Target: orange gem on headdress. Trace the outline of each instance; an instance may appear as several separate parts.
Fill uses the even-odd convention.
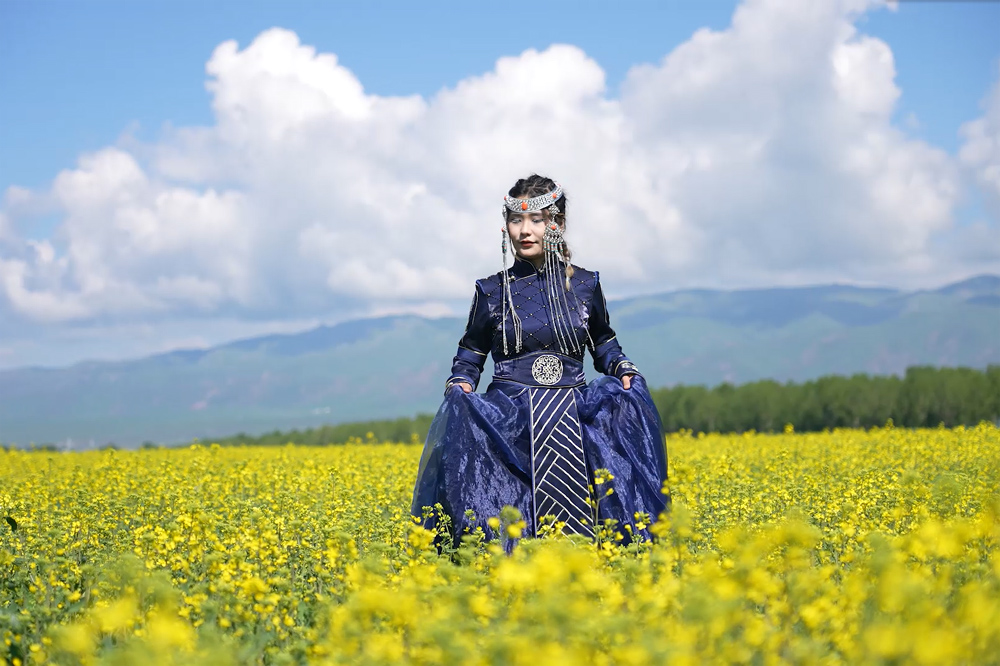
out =
[[[521,206],[522,210],[527,210],[528,206],[528,203],[526,202],[522,202]]]

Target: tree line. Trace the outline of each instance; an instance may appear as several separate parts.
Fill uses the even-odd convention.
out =
[[[283,431],[276,430],[257,436],[240,433],[231,437],[206,439],[202,443],[217,443],[221,446],[232,445],[256,445],[269,446],[284,445],[291,442],[297,445],[315,446],[346,443],[352,441],[363,443],[392,442],[423,442],[434,416],[429,414],[421,414],[414,417],[406,417],[389,420],[377,420],[346,423],[299,430]]]
[[[985,370],[962,368],[910,367],[903,376],[832,375],[801,383],[766,380],[737,385],[725,383],[712,387],[682,385],[650,390],[667,432],[686,430],[697,432],[780,432],[790,423],[796,431],[818,431],[840,427],[869,427],[885,425],[890,419],[897,427],[925,427],[975,425],[982,421],[1000,422],[1000,365],[991,365]],[[415,417],[339,424],[303,430],[275,431],[258,436],[241,434],[228,438],[211,440],[222,445],[281,445],[291,442],[302,445],[341,444],[349,441],[370,442],[421,442],[425,440],[433,415],[423,414]]]
[[[833,375],[802,383],[782,383],[766,380],[736,386],[726,383],[710,388],[699,386],[679,386],[652,390],[651,394],[668,432],[687,429],[697,432],[777,432],[789,423],[798,431],[818,431],[840,427],[871,427],[884,425],[891,419],[895,426],[924,427],[975,425],[984,420],[996,423],[1000,418],[1000,365],[991,365],[984,371],[967,368],[910,367],[903,376]]]

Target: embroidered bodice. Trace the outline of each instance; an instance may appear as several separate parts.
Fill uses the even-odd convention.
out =
[[[465,332],[459,343],[447,386],[464,381],[477,388],[487,355],[491,353],[495,362],[543,351],[562,353],[582,362],[584,348],[589,349],[594,359],[595,368],[602,373],[619,377],[639,372],[624,354],[611,327],[606,304],[597,273],[575,266],[570,291],[564,290],[565,275],[561,271],[553,275],[538,270],[528,261],[517,259],[509,270],[511,305],[521,321],[521,349],[516,351],[514,323],[510,313],[503,314],[503,274],[499,272],[476,281],[475,292]],[[554,286],[567,300],[570,319],[567,326],[555,326],[548,305],[547,290]],[[567,341],[570,330],[576,339]],[[506,352],[503,338],[507,337]]]

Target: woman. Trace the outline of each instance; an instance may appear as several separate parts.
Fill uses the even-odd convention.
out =
[[[446,384],[445,399],[430,428],[418,471],[411,512],[432,529],[437,518],[423,510],[439,502],[451,520],[451,534],[456,544],[462,535],[481,526],[489,539],[497,536],[487,521],[508,504],[518,509],[525,522],[525,535],[534,537],[545,522],[560,521],[563,532],[594,537],[596,526],[611,518],[626,544],[637,533],[649,540],[648,526],[670,503],[664,487],[667,469],[660,419],[641,374],[623,353],[611,326],[598,274],[573,265],[563,236],[566,226],[566,195],[553,180],[534,175],[518,181],[504,199],[502,240],[504,271],[477,281],[469,319]],[[475,394],[487,355],[493,353],[494,375],[485,395]],[[606,376],[585,384],[583,365],[584,348],[591,350],[596,369]],[[514,248],[513,267],[507,268],[507,246]],[[609,470],[611,480],[595,479],[597,470]]]

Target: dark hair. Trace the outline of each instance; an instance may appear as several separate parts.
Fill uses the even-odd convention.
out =
[[[531,198],[545,194],[555,189],[556,185],[555,181],[550,178],[537,174],[533,174],[527,178],[519,179],[509,191],[508,196],[518,198],[524,197]],[[565,229],[567,198],[565,192],[556,200],[555,205],[559,212],[552,218]],[[569,290],[569,279],[575,272],[570,264],[571,254],[568,245],[564,243],[564,250],[563,255],[566,262],[566,285]]]

